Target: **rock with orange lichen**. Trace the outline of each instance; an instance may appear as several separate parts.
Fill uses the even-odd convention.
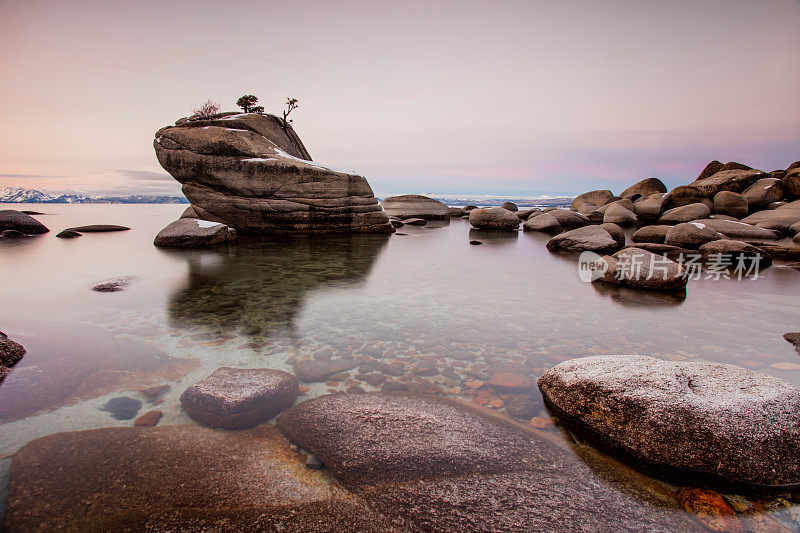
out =
[[[698,488],[682,488],[677,491],[678,499],[685,509],[710,530],[721,533],[732,533],[745,532],[733,509],[721,495],[714,491]]]

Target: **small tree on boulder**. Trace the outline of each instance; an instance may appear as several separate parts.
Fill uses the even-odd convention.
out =
[[[212,118],[219,113],[220,109],[220,105],[217,103],[209,99],[193,110],[193,118],[203,119],[207,119]]]
[[[287,119],[288,115],[295,109],[298,107],[298,100],[295,98],[287,98],[287,110],[283,111],[283,129],[287,131],[289,123],[294,121]]]
[[[244,113],[249,113],[252,107],[257,103],[258,99],[255,95],[244,95],[237,100],[236,104],[243,109]]]

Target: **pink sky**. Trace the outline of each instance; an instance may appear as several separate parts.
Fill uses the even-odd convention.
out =
[[[692,180],[710,159],[737,160],[765,170],[783,168],[800,157],[800,4],[797,0],[585,1],[263,2],[143,1],[131,2],[6,0],[0,2],[0,103],[0,185],[110,193],[179,193],[179,186],[159,167],[152,149],[153,133],[210,97],[232,111],[238,95],[255,93],[268,111],[279,113],[287,96],[299,98],[294,124],[316,161],[365,174],[378,194],[413,192],[509,194],[578,193],[591,188],[621,188],[643,177],[657,176],[672,186]]]

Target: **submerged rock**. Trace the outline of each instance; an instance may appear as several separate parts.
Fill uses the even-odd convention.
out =
[[[128,420],[134,418],[141,408],[142,404],[140,400],[128,397],[118,397],[110,400],[99,409],[110,413],[112,418],[120,420]]]
[[[155,427],[119,427],[53,434],[30,442],[15,454],[10,470],[8,503],[2,525],[3,531],[205,531],[226,532],[255,531],[392,531],[392,525],[378,514],[368,510],[361,499],[341,488],[327,476],[306,466],[275,429],[266,426],[234,432],[217,431],[197,426],[159,426]]]
[[[55,236],[58,238],[63,238],[68,239],[80,237],[82,236],[82,233],[80,233],[76,231],[67,229],[62,231]]]
[[[485,209],[475,209],[470,212],[469,220],[471,225],[478,229],[494,230],[513,231],[517,231],[520,224],[520,220],[516,213],[500,207]]]
[[[182,218],[171,223],[159,232],[154,241],[154,245],[159,247],[182,248],[203,247],[228,243],[236,239],[236,232],[225,224],[190,218]]]
[[[182,191],[202,219],[207,213],[238,231],[256,233],[374,232],[391,234],[394,230],[365,178],[355,174],[336,171],[314,163],[294,130],[278,117],[256,113],[219,116],[214,119],[181,121],[179,125],[162,128],[156,134],[154,145],[159,162],[182,186]]]
[[[204,425],[217,428],[234,429],[250,427],[267,421],[294,403],[299,392],[297,377],[285,372],[271,369],[242,369],[222,367],[213,372],[210,376],[191,386],[181,395],[180,400],[182,407],[192,419]]]
[[[539,380],[539,386],[547,401],[559,412],[626,451],[651,464],[716,475],[737,482],[774,486],[800,483],[800,391],[782,380],[731,365],[703,362],[671,362],[638,355],[608,355],[569,360],[550,369]]]
[[[63,231],[73,231],[81,233],[100,232],[107,232],[126,231],[131,229],[125,226],[117,225],[99,225],[87,225],[69,228]]]
[[[119,292],[125,290],[133,281],[133,277],[129,276],[124,276],[122,277],[114,278],[99,283],[93,286],[91,290],[98,292]]]
[[[380,201],[383,208],[390,217],[396,217],[402,219],[419,218],[428,220],[439,219],[448,219],[451,215],[451,209],[446,204],[422,195],[412,194],[388,197]]]
[[[0,232],[4,230],[15,230],[25,234],[42,234],[50,231],[48,228],[32,217],[19,211],[11,210],[0,210]]]
[[[400,393],[332,394],[300,403],[278,416],[278,427],[290,440],[319,458],[337,478],[368,501],[372,509],[390,517],[401,530],[424,531],[536,531],[573,530],[599,531],[637,529],[652,531],[693,531],[701,529],[689,518],[678,512],[677,503],[652,504],[653,494],[633,487],[620,488],[604,480],[578,457],[534,429],[526,430],[506,417],[463,403],[431,396]],[[593,457],[584,454],[584,460],[595,461]]]
[[[360,364],[360,360],[349,358],[341,359],[315,360],[303,360],[297,361],[294,365],[294,372],[298,379],[303,382],[309,383],[326,381],[331,375],[354,368]]]

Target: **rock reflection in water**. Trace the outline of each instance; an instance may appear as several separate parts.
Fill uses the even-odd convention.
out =
[[[212,335],[232,333],[265,337],[291,328],[308,292],[329,287],[357,284],[365,280],[381,251],[388,241],[388,235],[336,235],[314,238],[300,237],[280,241],[258,240],[244,241],[220,251],[168,252],[185,255],[188,264],[187,283],[171,297],[167,307],[171,326],[182,328],[199,328]]]
[[[663,291],[636,289],[615,285],[600,281],[591,283],[596,292],[609,297],[614,301],[624,306],[635,307],[679,306],[686,300],[686,291]]]

